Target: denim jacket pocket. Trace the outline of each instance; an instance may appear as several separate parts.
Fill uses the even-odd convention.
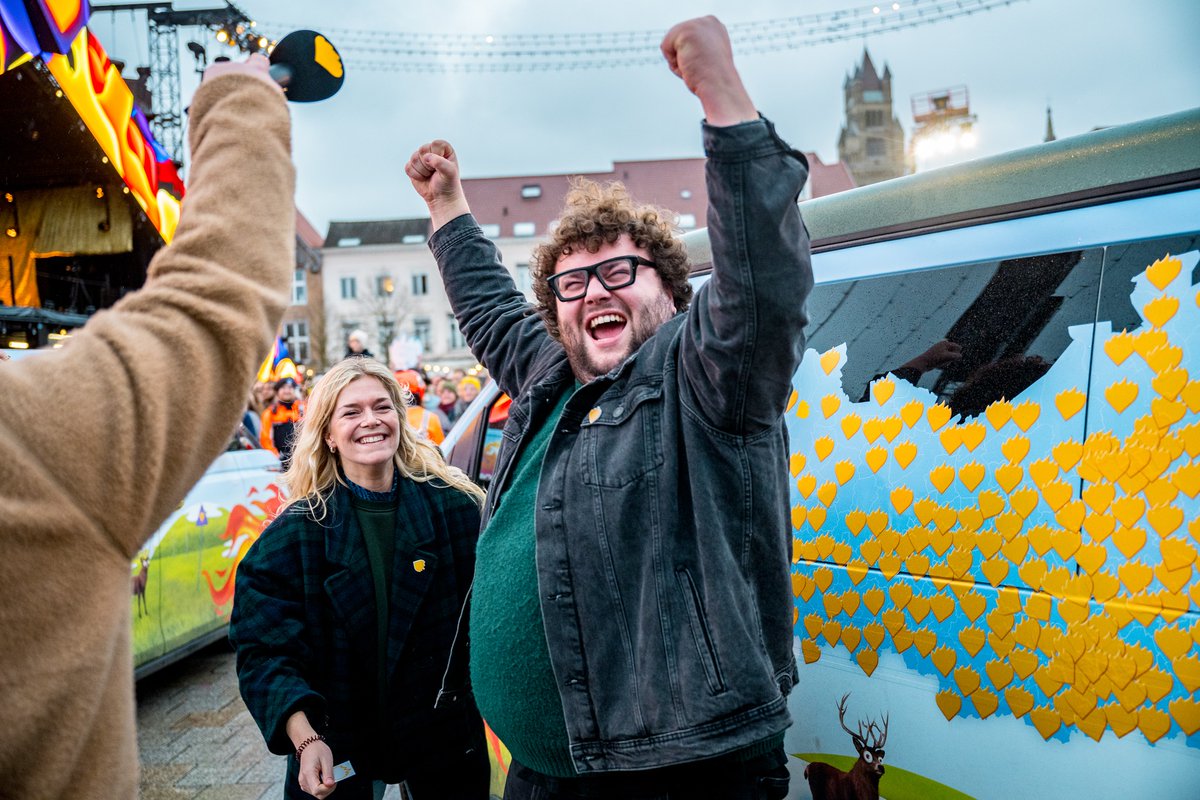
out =
[[[663,465],[664,457],[662,438],[662,385],[636,386],[620,397],[604,401],[587,414],[581,426],[586,459],[583,471],[583,482],[588,485],[609,488],[622,488]]]
[[[683,605],[687,611],[689,624],[699,659],[703,667],[712,694],[719,694],[725,691],[726,687],[719,659],[718,659],[701,597],[692,576],[686,567],[679,566],[675,573]]]

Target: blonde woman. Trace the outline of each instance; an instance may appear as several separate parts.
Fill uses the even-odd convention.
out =
[[[480,717],[465,683],[465,668],[448,670],[449,653],[472,578],[482,492],[403,422],[406,393],[384,365],[372,359],[356,358],[339,362],[320,380],[310,398],[285,479],[292,500],[252,547],[239,566],[230,636],[235,646],[241,694],[272,752],[289,755],[285,798],[326,797],[336,790],[339,798],[381,798],[387,784],[406,782],[413,798],[487,798],[490,774]],[[348,762],[356,775],[336,781],[345,771],[333,769]]]

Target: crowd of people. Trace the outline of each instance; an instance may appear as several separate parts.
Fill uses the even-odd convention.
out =
[[[407,421],[417,434],[438,446],[490,378],[486,370],[475,369],[472,375],[461,369],[435,373],[424,368],[394,370],[394,378],[406,389]],[[290,460],[298,424],[305,414],[308,383],[316,386],[324,376],[319,374],[310,383],[290,376],[273,381],[258,381],[250,392],[241,423],[263,447],[278,455],[286,468]],[[375,356],[361,347],[346,358],[363,357],[375,360]],[[364,338],[356,340],[362,342],[366,335],[360,331],[356,333]]]
[[[796,205],[809,165],[759,113],[740,79],[725,26],[710,16],[678,24],[661,41],[665,63],[702,105],[713,275],[693,296],[685,250],[669,214],[635,202],[620,184],[574,183],[559,224],[534,254],[534,306],[528,303],[469,210],[452,145],[437,139],[416,149],[404,170],[431,215],[430,245],[456,316],[486,373],[437,375],[391,368],[370,352],[364,331],[350,333],[345,356],[315,381],[290,376],[252,387],[248,378],[280,321],[291,279],[292,192],[287,113],[262,57],[210,67],[191,107],[192,181],[175,240],[156,257],[145,287],[87,325],[57,359],[32,359],[0,369],[0,426],[28,415],[28,385],[61,386],[85,374],[95,382],[72,394],[92,416],[59,426],[9,425],[26,443],[0,459],[0,466],[43,451],[79,468],[73,480],[31,486],[41,469],[0,473],[0,513],[28,554],[6,545],[0,556],[0,586],[24,586],[0,604],[0,619],[14,638],[0,659],[10,732],[0,736],[0,763],[14,797],[133,798],[137,771],[129,642],[128,561],[217,452],[237,413],[282,460],[288,501],[239,563],[230,629],[243,699],[271,751],[287,757],[286,798],[379,799],[389,784],[404,783],[415,799],[485,800],[490,788],[484,719],[512,752],[504,790],[507,800],[698,797],[775,800],[789,791],[783,734],[792,721],[786,699],[798,676],[793,650],[785,404],[803,349],[804,301],[812,285],[808,239]],[[489,493],[443,460],[434,439],[453,425],[490,378],[512,399]],[[128,379],[182,359],[211,373],[150,405],[130,401]],[[70,598],[29,586],[48,564],[93,578],[104,601],[82,614]],[[88,433],[103,430],[138,444],[139,465],[119,454],[78,452]],[[226,185],[244,164],[256,165],[255,193]],[[126,514],[97,513],[115,492]],[[94,486],[137,473],[141,485]],[[55,506],[60,525],[37,509]]]

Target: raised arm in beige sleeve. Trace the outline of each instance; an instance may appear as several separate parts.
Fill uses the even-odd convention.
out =
[[[225,445],[243,410],[248,390],[276,332],[287,298],[294,261],[294,171],[290,157],[290,121],[283,95],[262,81],[237,73],[204,81],[190,107],[191,174],[175,239],[155,255],[144,287],[97,315],[60,350],[6,365],[0,381],[0,525],[40,537],[78,539],[98,533],[128,559],[172,510]]]
[[[176,238],[153,259],[145,286],[96,316],[61,349],[0,366],[0,631],[0,705],[6,712],[0,735],[0,796],[37,800],[66,797],[93,800],[136,797],[138,765],[135,734],[131,645],[131,558],[224,447],[244,407],[247,392],[283,312],[293,265],[294,211],[289,115],[279,90],[252,76],[236,73],[204,81],[191,106],[192,170]]]

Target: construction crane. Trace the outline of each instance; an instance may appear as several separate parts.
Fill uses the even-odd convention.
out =
[[[918,168],[929,165],[935,161],[946,162],[960,160],[963,154],[976,146],[978,139],[974,128],[978,117],[970,110],[969,93],[966,86],[961,85],[953,87],[914,95],[911,99],[915,127],[911,139],[911,159]]]

